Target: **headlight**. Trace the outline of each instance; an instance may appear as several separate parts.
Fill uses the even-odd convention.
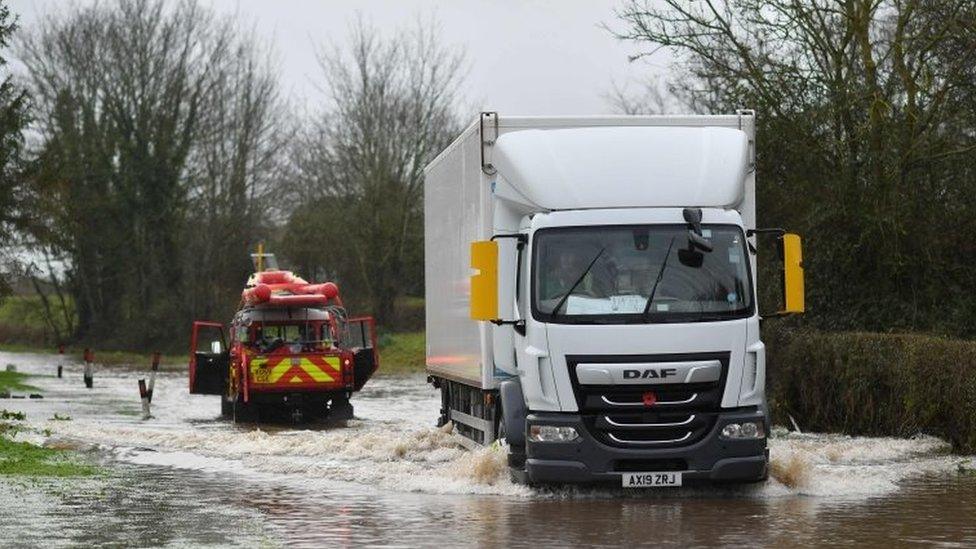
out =
[[[569,442],[575,440],[580,436],[574,427],[544,425],[531,425],[529,428],[529,440],[533,442]]]
[[[731,423],[724,426],[721,432],[721,437],[727,439],[734,439],[738,440],[749,439],[761,439],[765,437],[764,427],[762,422],[743,422],[741,423]]]

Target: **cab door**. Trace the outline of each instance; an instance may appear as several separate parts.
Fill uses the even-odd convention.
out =
[[[377,337],[374,318],[370,317],[359,317],[349,319],[347,323],[348,335],[342,345],[352,351],[354,355],[354,377],[355,381],[354,390],[359,391],[379,367],[379,356],[377,348]]]
[[[229,357],[223,325],[215,322],[199,321],[194,321],[192,326],[189,365],[189,388],[191,394],[209,394],[220,395],[225,394],[229,375]]]

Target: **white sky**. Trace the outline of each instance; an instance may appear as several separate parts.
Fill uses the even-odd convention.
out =
[[[509,114],[599,114],[613,111],[605,98],[615,83],[622,85],[643,80],[652,73],[663,73],[667,59],[629,63],[627,55],[636,52],[635,45],[618,41],[600,26],[601,22],[620,28],[612,13],[622,0],[310,0],[200,0],[223,13],[238,13],[245,22],[252,23],[260,37],[272,43],[278,57],[282,88],[296,103],[314,107],[322,98],[319,89],[324,77],[319,73],[315,55],[317,44],[345,44],[349,27],[359,14],[384,34],[420,19],[436,18],[442,28],[441,39],[446,46],[465,48],[470,69],[463,89],[463,104]],[[8,0],[12,11],[19,16],[24,33],[42,15],[70,4],[65,0]]]

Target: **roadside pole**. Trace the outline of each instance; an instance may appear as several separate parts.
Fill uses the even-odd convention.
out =
[[[94,352],[88,348],[85,348],[84,353],[84,360],[85,364],[84,369],[84,382],[86,387],[90,389],[93,388],[93,368]]]
[[[156,375],[159,367],[160,354],[158,351],[153,353],[151,369],[147,392],[147,396],[149,403],[151,403],[153,395]]]
[[[63,373],[64,351],[64,344],[59,344],[58,348],[58,352],[57,377],[62,378]]]
[[[150,398],[146,383],[144,379],[139,379],[138,384],[142,405],[143,415],[142,419],[147,420],[151,418],[150,409]]]

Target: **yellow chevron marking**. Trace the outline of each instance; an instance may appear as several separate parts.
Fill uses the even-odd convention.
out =
[[[269,357],[255,357],[250,364],[250,368],[255,384],[276,384],[292,365],[287,359],[279,361],[274,367],[268,367]]]
[[[310,376],[314,382],[335,382],[333,376],[323,370],[307,358],[289,357],[284,358],[271,368],[267,366],[269,361],[268,357],[256,357],[250,361],[250,370],[255,384],[273,384],[282,381],[282,377],[294,366],[298,366]],[[328,356],[321,358],[334,369],[340,370],[340,357]],[[288,383],[299,383],[303,380],[296,375],[287,380]]]
[[[300,366],[315,382],[330,382],[334,380],[330,375],[322,370],[308,359],[303,359]]]

